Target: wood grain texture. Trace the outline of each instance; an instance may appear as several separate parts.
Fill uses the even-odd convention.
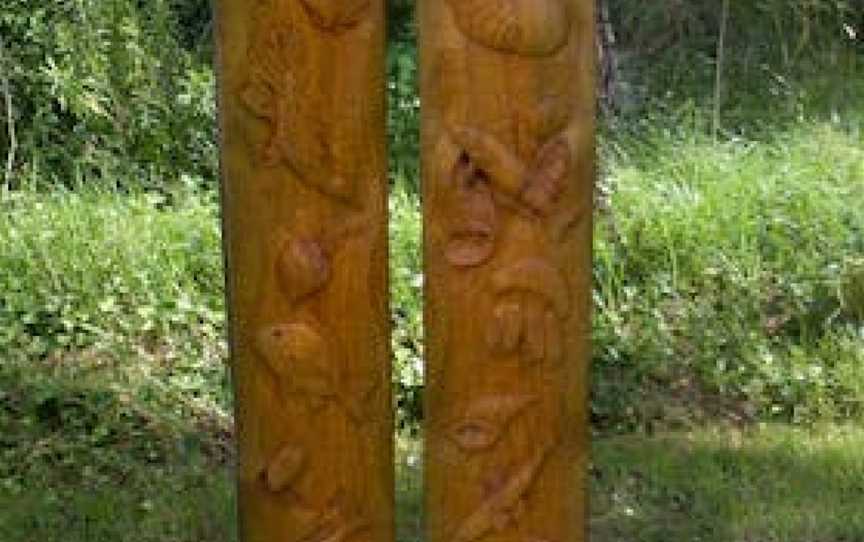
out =
[[[590,0],[427,0],[420,3],[423,122],[422,139],[425,221],[426,289],[426,514],[428,542],[578,542],[586,540],[587,372],[589,357],[592,212],[594,176],[594,99],[593,4]]]
[[[244,542],[387,542],[393,540],[392,415],[390,405],[389,313],[387,300],[386,169],[384,97],[384,2],[380,0],[220,0],[217,4],[224,227],[228,275],[230,326],[239,455],[240,536]]]

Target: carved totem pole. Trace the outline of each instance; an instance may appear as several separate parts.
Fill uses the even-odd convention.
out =
[[[220,0],[217,5],[223,178],[223,205],[239,456],[240,537],[245,542],[387,542],[393,540],[393,486],[387,269],[384,41],[384,0]]]
[[[589,0],[424,0],[420,4],[423,116],[423,151],[426,258],[427,421],[426,510],[427,542],[577,542],[586,540],[587,366],[589,357],[591,248],[594,165],[594,71],[593,2]]]

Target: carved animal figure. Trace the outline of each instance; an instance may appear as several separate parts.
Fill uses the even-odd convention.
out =
[[[534,56],[544,56],[552,54],[566,43],[571,27],[571,18],[566,0],[448,0],[457,25],[471,39],[487,47],[509,53]]]

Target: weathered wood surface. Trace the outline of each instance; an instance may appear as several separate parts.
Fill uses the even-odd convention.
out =
[[[592,0],[427,0],[420,3],[427,306],[426,313],[426,514],[428,542],[578,542],[586,539],[587,367],[589,356],[592,210],[594,170],[594,17]]]
[[[383,542],[393,540],[392,416],[390,407],[389,342],[386,259],[386,187],[384,45],[384,2],[380,0],[221,0],[217,3],[224,226],[227,259],[230,323],[239,453],[240,536],[244,542]]]

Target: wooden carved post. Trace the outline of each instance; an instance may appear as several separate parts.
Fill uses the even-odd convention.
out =
[[[387,542],[393,540],[392,417],[390,406],[389,345],[386,257],[386,172],[384,92],[384,0],[219,0],[218,29],[224,224],[239,454],[240,535],[243,542]]]
[[[426,382],[427,404],[426,516],[428,542],[578,542],[586,538],[587,364],[589,359],[591,247],[594,164],[594,17],[592,0],[424,0],[420,8],[423,114],[424,202],[426,206],[427,361]]]

